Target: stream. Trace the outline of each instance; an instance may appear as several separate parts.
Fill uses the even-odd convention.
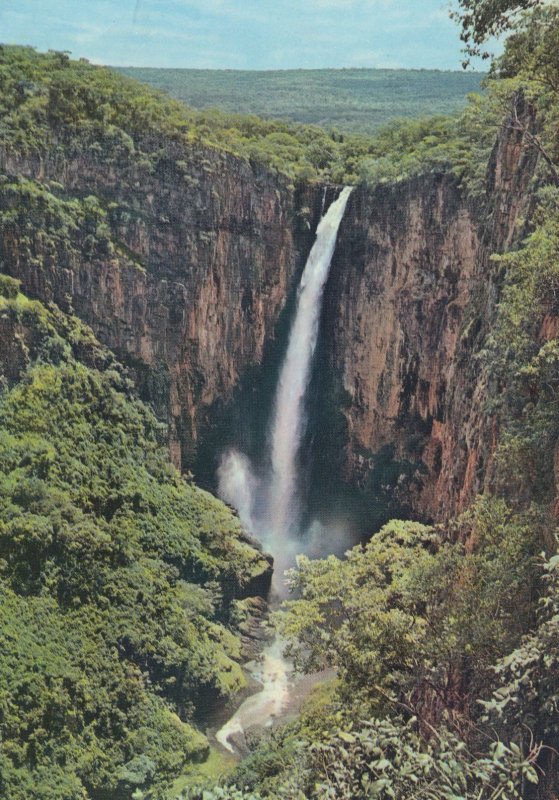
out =
[[[235,753],[235,747],[229,742],[229,738],[235,735],[243,734],[250,728],[254,726],[270,727],[287,709],[290,699],[290,690],[293,686],[292,677],[293,673],[292,666],[282,655],[283,644],[277,636],[263,651],[261,660],[253,668],[248,670],[251,676],[262,685],[262,689],[245,700],[234,714],[215,735],[216,740],[230,752]]]
[[[218,472],[218,496],[236,509],[243,524],[274,557],[274,573],[273,586],[277,595],[286,596],[283,572],[295,564],[296,554],[302,552],[322,556],[332,551],[328,540],[321,542],[317,551],[313,536],[301,529],[303,500],[300,493],[299,453],[307,422],[305,403],[318,336],[323,296],[340,226],[352,188],[345,187],[323,215],[317,227],[316,238],[305,265],[298,290],[296,309],[290,330],[286,354],[280,371],[270,429],[269,469],[266,474],[257,476],[247,456],[233,449],[223,454]],[[325,673],[295,680],[292,664],[282,656],[283,644],[278,636],[263,649],[260,659],[249,672],[262,688],[245,700],[235,712],[216,733],[216,741],[233,754],[239,749],[236,744],[251,727],[269,727],[299,706],[314,684],[325,678]]]

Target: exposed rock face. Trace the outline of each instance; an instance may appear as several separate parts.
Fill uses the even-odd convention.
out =
[[[284,181],[233,157],[213,151],[175,152],[171,148],[165,161],[160,161],[154,175],[123,164],[119,168],[80,157],[61,163],[44,159],[20,161],[0,153],[0,166],[5,174],[21,174],[47,183],[56,179],[69,194],[93,193],[112,206],[110,221],[117,250],[104,258],[42,253],[40,235],[28,246],[17,229],[0,244],[0,259],[8,273],[21,279],[23,290],[46,301],[52,300],[84,319],[121,360],[135,368],[142,393],[169,423],[172,460],[183,467],[191,466],[207,410],[217,398],[227,399],[245,369],[261,361],[265,342],[272,334],[298,264],[294,230],[299,226],[294,192]]]
[[[62,162],[46,159],[15,161],[0,152],[0,166],[6,174],[23,174],[44,182],[57,180],[69,194],[95,194],[112,207],[109,218],[116,250],[92,257],[79,240],[75,254],[43,253],[39,234],[30,244],[17,229],[4,235],[0,250],[3,269],[21,280],[24,291],[73,311],[91,325],[98,337],[135,371],[141,393],[169,424],[173,462],[186,468],[193,464],[200,438],[211,423],[214,403],[230,400],[245,372],[261,363],[290,290],[296,285],[311,240],[305,222],[316,225],[322,196],[321,188],[299,197],[286,182],[233,157],[213,151],[180,152],[172,145],[153,173],[128,165],[108,165],[80,156]],[[364,486],[376,453],[387,445],[393,446],[395,457],[414,464],[414,479],[404,487],[414,513],[441,520],[464,508],[488,478],[497,425],[483,410],[488,379],[476,355],[493,316],[498,294],[488,255],[509,247],[519,233],[517,223],[529,204],[527,186],[536,163],[519,132],[503,130],[488,171],[488,199],[477,206],[465,200],[453,176],[430,175],[373,191],[357,189],[350,199],[328,285],[323,334],[329,368],[345,398],[344,476],[349,484]]]
[[[360,191],[353,197],[340,238],[338,252],[332,275],[329,319],[334,370],[340,375],[349,398],[346,414],[348,419],[347,478],[361,480],[374,465],[374,455],[385,445],[396,444],[396,457],[427,465],[438,479],[444,464],[443,445],[448,402],[447,391],[456,369],[455,360],[463,315],[469,300],[480,246],[475,223],[452,178],[432,176],[371,193]],[[422,496],[417,502],[430,512],[429,498]],[[432,491],[432,481],[428,481],[424,492]]]
[[[520,233],[517,225],[531,203],[527,189],[536,164],[536,155],[526,147],[521,133],[504,128],[494,151],[488,171],[487,199],[478,205],[465,201],[454,179],[448,176],[427,176],[371,193],[360,191],[353,195],[341,230],[337,256],[331,277],[326,336],[330,338],[331,364],[350,400],[345,409],[348,426],[345,469],[348,481],[364,482],[375,461],[374,456],[384,445],[393,445],[396,458],[416,464],[415,479],[404,486],[414,513],[441,521],[464,509],[490,478],[490,465],[497,434],[497,421],[488,416],[485,408],[488,380],[479,358],[480,346],[493,318],[498,294],[489,255],[508,249]]]
[[[35,339],[34,332],[16,320],[4,310],[0,308],[0,381],[8,386],[14,384],[25,370],[29,363],[29,352],[35,345]]]

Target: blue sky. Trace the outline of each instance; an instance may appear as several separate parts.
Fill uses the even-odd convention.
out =
[[[448,0],[86,0],[0,0],[0,41],[32,45],[41,50],[49,49],[70,50],[74,57],[85,57],[96,63],[119,65],[211,68],[265,69],[343,67],[393,67],[460,69],[460,45],[457,27],[448,17]]]

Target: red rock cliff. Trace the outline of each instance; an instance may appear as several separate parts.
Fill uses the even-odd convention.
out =
[[[26,292],[72,310],[90,324],[100,340],[134,369],[141,392],[169,423],[171,452],[175,463],[190,467],[215,403],[230,398],[247,370],[260,364],[310,243],[303,231],[305,219],[316,219],[322,194],[320,187],[299,198],[284,180],[229,155],[202,149],[186,153],[171,145],[154,170],[97,162],[93,156],[15,160],[0,152],[0,167],[6,175],[24,174],[47,185],[56,180],[70,196],[98,195],[108,207],[112,244],[106,253],[89,254],[86,240],[78,237],[71,251],[44,246],[40,228],[5,228],[0,248],[3,269],[21,280]],[[518,235],[518,223],[529,202],[527,188],[535,162],[520,133],[504,129],[494,150],[487,176],[487,197],[477,204],[464,198],[453,176],[431,175],[370,191],[360,188],[352,195],[342,227],[327,292],[323,336],[332,375],[345,394],[344,476],[349,484],[364,485],[378,450],[392,444],[397,458],[414,464],[415,478],[405,486],[414,513],[441,520],[464,508],[486,482],[497,425],[484,411],[487,381],[477,356],[498,300],[489,255],[509,247]]]
[[[356,191],[343,224],[329,288],[327,331],[332,371],[337,375],[349,400],[344,412],[347,420],[345,471],[348,480],[364,484],[378,452],[384,445],[394,445],[395,458],[415,464],[414,479],[403,487],[414,513],[441,521],[464,509],[488,481],[498,422],[486,414],[488,377],[478,356],[494,315],[498,293],[489,256],[508,249],[520,236],[519,226],[531,202],[528,187],[537,160],[521,133],[504,127],[495,148],[487,172],[487,196],[477,201],[465,199],[453,176],[431,175],[372,192]]]
[[[52,181],[62,184],[65,194],[82,196],[92,192],[110,206],[111,235],[115,246],[109,254],[87,255],[86,243],[78,237],[73,251],[45,250],[40,229],[24,230],[21,225],[5,231],[0,246],[0,258],[6,271],[21,280],[24,291],[73,311],[90,325],[103,343],[135,369],[141,391],[169,423],[172,460],[186,467],[192,463],[206,411],[218,398],[227,398],[244,370],[261,361],[265,342],[272,334],[298,263],[294,229],[298,224],[293,190],[282,180],[231,156],[211,150],[186,153],[170,149],[153,174],[127,165],[109,166],[89,156],[60,161],[55,158],[16,160],[0,153],[0,170],[8,175],[25,175],[49,186]]]

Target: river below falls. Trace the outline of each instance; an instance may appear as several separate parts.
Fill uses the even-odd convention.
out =
[[[282,656],[283,642],[277,637],[265,647],[259,660],[245,667],[256,685],[255,692],[245,699],[233,714],[225,721],[216,719],[214,723],[221,724],[212,737],[222,747],[231,753],[241,757],[248,752],[244,739],[246,733],[252,729],[256,731],[272,727],[275,723],[292,721],[297,715],[314,686],[334,676],[334,670],[329,670],[309,675],[296,674],[291,663]]]

